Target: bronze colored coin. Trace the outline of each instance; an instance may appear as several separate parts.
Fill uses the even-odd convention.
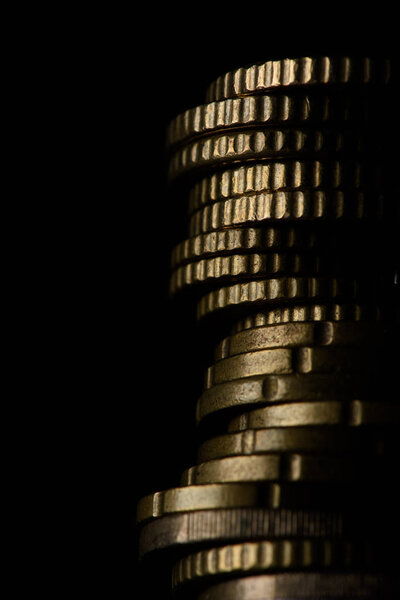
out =
[[[181,485],[195,485],[211,483],[267,481],[308,482],[352,482],[360,479],[361,473],[361,467],[365,465],[360,459],[350,459],[346,456],[334,456],[297,454],[289,454],[243,455],[210,460],[191,467],[183,472],[181,479]],[[369,470],[371,477],[376,477],[378,471],[371,466]]]
[[[320,373],[351,372],[364,370],[368,365],[371,369],[371,361],[376,355],[375,351],[370,354],[365,347],[337,347],[333,346],[329,347],[270,348],[236,355],[220,360],[206,370],[205,388],[232,380],[261,375],[299,373]]]
[[[311,95],[259,95],[242,98],[237,98],[208,103],[185,111],[172,120],[167,129],[167,145],[171,146],[195,137],[224,129],[240,129],[258,126],[290,124],[320,124],[332,122],[340,123],[347,122],[355,123],[371,119],[377,120],[379,116],[379,106],[367,97],[349,97],[343,98],[339,95],[325,95],[317,98]]]
[[[375,435],[362,435],[367,432],[358,429],[350,428],[324,427],[308,427],[284,427],[260,429],[248,429],[235,433],[221,435],[208,440],[201,445],[198,452],[198,462],[202,463],[210,460],[232,456],[284,452],[318,453],[325,454],[329,453],[352,452],[376,453],[384,451],[385,432]]]
[[[364,282],[353,280],[337,278],[299,277],[284,277],[264,280],[255,280],[220,288],[209,293],[201,298],[197,307],[197,318],[201,319],[211,314],[234,307],[250,308],[255,309],[259,306],[266,305],[270,308],[274,303],[288,301],[302,301],[307,300],[311,301],[320,300],[327,302],[337,301],[343,298],[350,302],[359,298]],[[368,295],[371,297],[371,289]]]
[[[238,279],[242,281],[256,277],[266,277],[280,275],[292,276],[304,274],[317,274],[321,272],[328,273],[338,269],[339,265],[328,265],[327,262],[334,262],[331,257],[322,257],[314,254],[282,253],[248,253],[246,254],[235,254],[228,256],[218,256],[191,262],[176,268],[172,273],[170,281],[170,294],[173,295],[185,288],[198,284],[207,283],[233,282]]]
[[[372,567],[376,569],[380,556],[376,548],[371,543],[358,544],[337,540],[299,539],[301,540],[282,540],[250,542],[202,550],[184,557],[173,566],[172,581],[173,588],[205,578],[217,578],[222,575],[264,573],[283,570],[285,571],[335,568],[347,570],[356,567]]]
[[[178,176],[197,169],[215,167],[239,161],[243,162],[248,161],[271,159],[278,160],[285,158],[321,158],[329,156],[334,157],[342,152],[361,153],[374,149],[379,150],[378,142],[363,135],[350,131],[303,129],[268,128],[234,132],[213,134],[188,143],[176,150],[170,159],[168,173],[170,180],[174,179]]]
[[[357,397],[366,397],[371,383],[369,378],[360,373],[344,373],[339,377],[334,377],[330,374],[313,373],[309,374],[300,374],[261,376],[234,380],[214,386],[204,391],[197,404],[196,417],[198,422],[208,416],[219,412],[223,410],[260,404],[265,405],[283,402],[292,402],[308,400],[321,401],[340,399],[347,400]]]
[[[216,172],[204,177],[193,185],[189,193],[189,211],[190,215],[207,205],[224,200],[250,195],[254,196],[263,192],[304,190],[336,190],[341,189],[356,190],[361,188],[368,189],[382,189],[385,179],[382,175],[381,168],[378,164],[365,164],[353,160],[339,161],[312,161],[286,160],[244,164],[239,167]]]
[[[300,402],[268,406],[245,413],[231,420],[227,431],[234,432],[249,429],[261,429],[271,427],[291,427],[337,425],[342,425],[353,427],[369,425],[390,426],[397,426],[400,420],[400,405],[390,404],[383,402],[365,402],[358,400],[352,400],[348,402],[339,401],[309,402]]]
[[[279,307],[265,312],[247,316],[236,322],[232,328],[232,335],[236,334],[245,330],[272,325],[287,323],[331,321],[335,322],[339,322],[343,321],[347,322],[378,321],[384,318],[385,312],[379,306],[361,305],[356,304],[348,305],[332,304],[328,305],[314,304],[308,305]],[[393,318],[393,314],[387,313],[391,318]]]
[[[249,328],[225,338],[217,347],[215,353],[215,360],[219,361],[235,355],[252,352],[269,348],[279,348],[303,346],[343,346],[376,345],[383,333],[383,328],[373,323],[330,322],[324,321],[315,323],[309,322],[300,322],[286,323]]]
[[[290,58],[279,60],[270,61],[231,71],[217,78],[209,87],[206,94],[206,102],[212,102],[234,97],[251,95],[275,88],[321,86],[343,84],[350,85],[373,84],[388,84],[390,77],[390,61],[386,59],[375,60],[367,57],[326,57],[310,57]]]
[[[327,511],[248,508],[230,508],[232,509],[203,510],[165,516],[145,524],[140,532],[139,545],[139,555],[143,556],[153,551],[169,548],[185,548],[185,546],[218,540],[218,543],[248,541],[255,541],[261,539],[290,538],[294,537],[339,539],[343,537],[344,521],[343,513],[336,511]]]
[[[268,227],[269,228],[241,228],[218,231],[199,235],[185,240],[173,249],[171,257],[171,266],[175,267],[197,259],[207,258],[214,255],[222,256],[247,251],[270,251],[279,249],[292,250],[309,250],[315,247],[318,235],[314,232],[309,232],[305,237],[303,232],[291,227],[285,229]]]
[[[200,594],[197,600],[305,600],[318,600],[322,599],[337,600],[349,599],[356,600],[393,600],[396,596],[394,590],[399,592],[400,586],[389,576],[382,577],[381,575],[370,573],[308,573],[285,573],[249,576],[220,583],[209,588]]]
[[[386,218],[390,210],[383,196],[374,196],[368,197],[361,191],[332,191],[319,190],[315,191],[290,191],[268,192],[228,199],[204,207],[192,215],[189,224],[189,233],[191,237],[221,229],[246,226],[255,227],[277,221],[357,221],[365,219],[372,219],[376,220]]]

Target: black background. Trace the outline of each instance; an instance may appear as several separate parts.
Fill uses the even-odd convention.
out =
[[[222,19],[205,18],[200,30],[193,31],[191,20],[183,22],[146,10],[143,17],[138,17],[133,31],[122,15],[104,32],[102,51],[104,77],[99,88],[102,109],[98,114],[98,144],[105,152],[98,175],[101,185],[99,200],[93,199],[92,235],[88,271],[94,266],[99,267],[96,288],[86,312],[94,327],[88,334],[99,358],[87,390],[90,400],[88,481],[97,473],[99,484],[88,512],[98,515],[93,536],[102,556],[98,564],[97,583],[115,597],[167,597],[156,578],[145,580],[147,591],[139,594],[136,587],[145,578],[137,560],[136,503],[144,494],[178,485],[181,472],[195,461],[196,443],[195,404],[202,387],[204,370],[212,362],[213,332],[196,329],[194,304],[176,305],[168,297],[169,259],[172,247],[187,236],[186,211],[180,194],[166,185],[165,129],[170,120],[180,112],[204,102],[205,89],[218,75],[237,67],[276,58],[323,54],[392,56],[395,51],[395,35],[384,35],[390,16],[380,14],[380,20],[354,20],[350,23],[345,13],[336,14],[336,22],[330,17],[336,12],[328,5],[320,22],[309,24],[305,16],[286,21],[287,15],[270,16],[243,22],[237,19],[233,28]]]

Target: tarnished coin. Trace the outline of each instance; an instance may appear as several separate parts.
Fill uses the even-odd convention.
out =
[[[167,129],[167,145],[172,146],[195,137],[224,129],[241,129],[257,126],[291,124],[316,125],[348,122],[353,124],[366,121],[372,117],[376,121],[380,116],[379,111],[383,107],[378,103],[373,101],[368,97],[359,97],[336,95],[328,95],[316,97],[312,95],[273,95],[269,94],[239,98],[234,98],[201,105],[187,110],[173,119]]]
[[[336,322],[346,321],[347,322],[379,321],[385,318],[392,318],[395,314],[376,305],[342,304],[310,304],[308,305],[281,306],[261,313],[251,314],[238,321],[236,321],[232,328],[232,335],[245,330],[272,325],[286,323],[331,321]]]
[[[191,545],[218,540],[218,543],[248,541],[255,541],[261,539],[290,538],[295,537],[341,539],[348,523],[341,511],[331,511],[292,509],[232,508],[231,509],[203,510],[165,516],[145,524],[141,530],[139,540],[139,555],[143,556],[155,550],[184,548]],[[354,519],[348,522],[351,527]]]
[[[382,166],[375,162],[368,164],[350,159],[345,161],[331,160],[327,161],[311,160],[307,161],[295,160],[255,162],[213,173],[194,183],[189,192],[189,215],[210,204],[221,201],[249,195],[253,196],[263,192],[292,191],[332,190],[382,189],[385,185],[387,177],[382,175]]]
[[[274,277],[278,275],[294,276],[299,275],[316,275],[320,273],[337,275],[344,267],[336,257],[328,256],[321,256],[309,253],[300,254],[291,252],[281,253],[258,253],[236,254],[228,256],[217,256],[187,263],[173,270],[170,280],[170,294],[173,295],[184,289],[195,285],[204,284],[214,285],[226,282],[242,281],[256,277]]]
[[[292,482],[297,481],[312,482],[316,481],[343,482],[351,482],[362,479],[368,466],[368,472],[371,477],[377,476],[379,467],[378,463],[371,464],[376,458],[370,458],[368,462],[354,457],[350,461],[347,456],[297,454],[283,454],[243,455],[210,460],[191,467],[183,472],[181,479],[181,485],[195,485],[220,482],[277,481],[285,481]]]
[[[368,568],[377,569],[378,565],[382,563],[382,555],[372,543],[355,543],[337,540],[301,539],[297,540],[281,540],[250,542],[202,550],[184,557],[174,565],[172,576],[173,589],[186,584],[209,578],[218,580],[219,576],[275,572],[283,570],[287,571],[300,570],[304,571],[333,568],[337,570],[355,568]]]
[[[221,256],[250,251],[298,250],[309,250],[315,247],[318,235],[315,231],[309,232],[306,237],[303,231],[290,227],[284,229],[275,227],[265,228],[242,228],[223,230],[195,236],[186,240],[175,247],[171,255],[171,266],[175,267],[197,259],[202,259],[217,255]]]
[[[305,221],[315,222],[322,221],[360,221],[366,219],[382,220],[391,214],[390,205],[382,195],[376,194],[367,194],[362,191],[323,190],[307,191],[290,191],[266,192],[253,195],[242,196],[214,203],[199,210],[191,216],[189,224],[189,233],[191,237],[225,228],[240,227],[258,227],[276,221],[292,221],[296,222]]]
[[[268,427],[286,427],[338,425],[345,425],[351,427],[356,427],[368,425],[389,426],[397,426],[400,421],[400,405],[383,402],[372,402],[356,400],[352,400],[348,402],[339,401],[311,402],[301,402],[268,406],[248,412],[231,420],[228,427],[229,432],[241,431],[248,429],[260,429]]]
[[[206,94],[206,101],[211,102],[239,96],[244,96],[262,92],[276,88],[336,85],[344,85],[387,84],[390,79],[390,61],[386,59],[376,59],[356,57],[303,57],[269,61],[232,71],[218,77],[209,87]]]
[[[318,401],[341,400],[350,400],[356,398],[368,398],[373,391],[370,376],[366,377],[365,373],[342,373],[340,377],[334,377],[330,374],[313,373],[309,374],[301,374],[261,376],[239,379],[216,385],[204,391],[197,404],[196,415],[198,423],[208,416],[224,410],[260,404],[265,405],[283,402],[292,402],[308,400]]]
[[[349,572],[335,573],[285,573],[250,576],[217,584],[209,588],[200,594],[198,600],[316,600],[326,599],[333,600],[393,600],[400,591],[400,585],[393,577],[370,573]]]
[[[382,430],[373,433],[353,428],[346,428],[309,426],[303,427],[271,427],[264,429],[248,429],[235,433],[220,435],[204,442],[198,449],[198,462],[200,463],[210,460],[232,456],[284,452],[319,453],[323,454],[347,452],[380,453],[384,451],[387,438],[387,432]]]
[[[213,134],[188,143],[177,149],[170,159],[168,173],[170,180],[174,179],[178,176],[202,168],[214,168],[231,163],[270,159],[277,160],[284,158],[307,158],[311,159],[334,158],[344,153],[350,153],[354,156],[374,150],[381,151],[378,140],[373,136],[368,136],[361,132],[332,130],[298,129],[291,129],[270,127],[266,129],[261,129]]]
[[[263,305],[269,308],[278,302],[320,301],[328,303],[343,300],[350,303],[366,294],[371,299],[374,291],[365,281],[342,278],[312,277],[283,277],[264,280],[255,280],[220,288],[209,293],[201,298],[197,306],[197,315],[199,320],[208,315],[235,307],[250,308],[254,310]]]
[[[299,373],[334,373],[338,371],[345,372],[359,371],[365,369],[367,365],[372,369],[371,362],[376,356],[376,352],[363,347],[342,347],[328,346],[326,347],[309,347],[287,348],[283,347],[271,348],[240,354],[219,360],[207,370],[205,378],[205,387],[209,388],[215,385],[232,380],[261,375]]]
[[[383,328],[376,323],[344,322],[321,321],[323,322],[296,322],[273,325],[260,326],[249,328],[225,338],[217,347],[215,353],[215,360],[218,361],[236,355],[271,348],[279,348],[303,346],[343,346],[376,345],[383,336]]]

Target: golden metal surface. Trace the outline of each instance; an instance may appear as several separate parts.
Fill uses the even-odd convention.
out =
[[[248,132],[244,131],[214,134],[186,144],[176,151],[170,159],[168,173],[171,180],[180,175],[199,168],[214,167],[240,161],[244,162],[248,161],[270,159],[279,160],[283,158],[316,158],[333,157],[344,152],[358,154],[364,152],[381,150],[377,145],[377,141],[361,134],[356,135],[353,131],[322,130],[273,128],[257,129]]]
[[[302,539],[300,540],[283,540],[251,542],[208,549],[186,556],[176,563],[173,568],[172,581],[173,588],[177,588],[183,584],[207,577],[215,578],[222,575],[233,574],[237,576],[260,572],[264,573],[285,570],[302,570],[335,568],[346,570],[350,568],[376,568],[380,557],[373,545],[369,543],[357,544],[337,540],[333,541],[329,540]]]
[[[198,462],[202,463],[213,459],[239,455],[285,452],[321,453],[360,452],[382,452],[385,446],[384,441],[385,434],[382,430],[374,436],[366,435],[360,428],[356,430],[348,428],[326,427],[322,428],[313,426],[305,427],[284,427],[280,426],[261,429],[248,429],[239,432],[217,436],[203,443],[198,449]]]
[[[341,373],[340,377],[336,375],[315,373],[307,374],[301,374],[261,376],[234,380],[214,386],[204,391],[197,403],[196,416],[198,422],[211,415],[226,409],[238,408],[246,405],[269,404],[284,402],[311,400],[325,401],[337,399],[346,400],[369,396],[371,381],[358,373]]]
[[[369,58],[335,57],[323,57],[308,57],[292,58],[270,61],[226,73],[215,80],[209,87],[206,94],[206,101],[210,102],[232,97],[248,95],[276,88],[285,88],[293,86],[307,86],[340,84],[345,85],[355,85],[376,83],[387,84],[390,79],[390,60],[373,60]]]
[[[258,126],[290,124],[303,125],[314,124],[348,122],[352,123],[372,118],[379,119],[381,108],[377,102],[371,102],[368,96],[360,99],[349,96],[344,97],[333,94],[317,97],[302,94],[297,96],[269,94],[242,98],[234,98],[206,104],[187,110],[176,117],[169,125],[167,129],[167,145],[171,146],[195,137],[222,129],[240,129]]]
[[[272,161],[256,163],[249,163],[235,168],[219,171],[201,179],[193,185],[189,193],[189,211],[190,215],[207,205],[220,201],[248,195],[254,195],[264,192],[297,190],[301,191],[346,189],[353,190],[363,188],[368,189],[381,187],[384,182],[379,163],[365,164],[359,161],[350,160],[345,162],[337,160],[324,161],[316,160],[312,161],[290,160],[283,161]]]
[[[214,459],[191,467],[183,472],[181,479],[181,485],[195,485],[219,482],[284,481],[293,482],[297,481],[312,482],[316,481],[337,482],[353,482],[360,479],[363,474],[361,468],[367,461],[354,458],[349,462],[348,457],[338,456],[295,454],[284,454],[246,455]],[[368,470],[369,476],[377,478],[382,462],[374,467],[370,465]]]
[[[141,556],[157,550],[168,548],[176,548],[218,540],[222,543],[232,541],[236,542],[263,539],[289,538],[295,537],[341,539],[347,522],[342,512],[334,511],[294,509],[231,508],[215,510],[202,510],[165,516],[145,524],[141,529],[139,541],[139,552]]]
[[[383,401],[377,402],[365,402],[358,400],[353,400],[349,402],[336,401],[314,402],[298,402],[268,406],[244,414],[231,420],[228,426],[229,432],[269,427],[286,427],[338,425],[345,425],[351,427],[370,425],[378,425],[395,426],[400,423],[400,405],[394,403],[390,404]]]
[[[383,336],[383,329],[376,324],[370,323],[332,322],[325,321],[316,323],[308,322],[293,322],[249,328],[225,338],[217,347],[215,353],[215,362],[236,355],[271,348],[279,348],[303,346],[326,346],[330,345],[341,346],[356,346],[360,344],[376,345]]]
[[[293,600],[316,600],[328,598],[332,600],[375,600],[379,599],[394,600],[395,596],[394,588],[398,592],[400,588],[399,584],[394,584],[393,578],[385,579],[373,570],[367,574],[363,573],[285,573],[266,575],[260,575],[236,579],[215,585],[200,594],[197,600],[280,600],[284,599]]]
[[[343,278],[303,277],[284,277],[265,280],[255,280],[220,288],[209,293],[201,298],[197,306],[197,313],[198,319],[231,307],[250,307],[257,309],[261,304],[269,307],[275,303],[280,302],[310,300],[323,300],[328,302],[342,299],[357,300],[362,294],[363,282]]]
[[[358,190],[342,191],[320,191],[291,191],[267,192],[234,198],[212,204],[204,207],[191,216],[189,224],[189,235],[194,236],[229,227],[249,226],[256,227],[282,221],[297,222],[307,221],[315,222],[358,221],[374,219],[376,221],[385,218],[389,211],[384,198],[376,195],[368,196],[363,192]]]

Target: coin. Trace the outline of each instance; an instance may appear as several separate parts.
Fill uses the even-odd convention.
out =
[[[368,97],[340,96],[334,94],[316,97],[312,95],[273,95],[269,94],[239,98],[233,98],[201,105],[183,112],[171,121],[167,129],[167,146],[172,146],[197,136],[207,134],[223,129],[240,129],[257,126],[291,124],[319,125],[332,122],[338,124],[345,122],[353,124],[373,119],[375,122],[382,114],[382,104]]]
[[[376,547],[369,543],[359,544],[337,540],[299,539],[301,540],[281,540],[250,542],[207,549],[185,556],[174,565],[172,576],[172,582],[173,588],[205,578],[216,578],[221,575],[248,574],[259,572],[322,569],[332,568],[345,570],[356,567],[377,569],[378,565],[382,563],[382,557]]]
[[[373,573],[285,573],[251,576],[220,583],[209,588],[200,594],[197,600],[260,600],[299,600],[303,599],[314,600],[329,598],[329,600],[341,600],[345,599],[360,600],[392,600],[396,597],[394,590],[398,592],[400,587],[393,577],[377,575]]]
[[[143,526],[140,532],[139,543],[139,555],[143,556],[153,551],[169,548],[179,549],[189,545],[197,544],[216,540],[220,543],[227,541],[248,541],[267,538],[271,539],[295,537],[336,539],[342,537],[345,526],[345,520],[343,514],[339,511],[318,511],[298,509],[289,510],[285,509],[231,508],[232,509],[205,510],[169,515],[151,521]],[[354,522],[353,517],[349,523],[350,528]]]
[[[252,352],[269,348],[278,348],[302,346],[326,346],[330,345],[339,346],[354,346],[368,344],[372,345],[377,344],[383,333],[383,328],[373,323],[360,323],[324,321],[320,322],[296,322],[273,325],[260,326],[243,330],[224,339],[217,347],[215,353],[215,360],[218,361],[239,354]]]
[[[400,416],[400,405],[383,402],[374,402],[355,400],[347,402],[333,400],[322,402],[317,401],[309,402],[302,402],[273,405],[254,410],[234,418],[229,423],[228,430],[232,432],[249,429],[256,429],[270,427],[290,427],[323,425],[346,425],[350,427],[355,427],[369,425],[379,425],[394,426],[399,424]]]
[[[327,302],[343,299],[349,302],[362,296],[362,291],[365,286],[365,293],[372,301],[373,295],[373,290],[370,286],[368,292],[366,283],[361,281],[342,278],[292,277],[284,277],[265,280],[257,280],[235,284],[212,291],[200,299],[197,306],[197,318],[201,319],[208,315],[230,308],[239,307],[257,309],[261,304],[269,307],[275,303],[289,301],[301,301],[306,299],[310,301],[320,300]]]
[[[307,161],[297,160],[273,161],[249,163],[237,167],[216,172],[204,177],[193,185],[189,192],[189,215],[209,204],[238,197],[258,194],[264,192],[298,190],[302,191],[325,190],[334,190],[381,189],[385,186],[386,178],[382,174],[382,168],[380,164],[375,162],[368,164],[351,159],[344,161],[333,160],[327,161],[311,160]]]
[[[213,134],[188,143],[177,150],[171,157],[169,162],[168,175],[170,180],[195,169],[215,167],[238,161],[243,162],[257,160],[291,158],[317,158],[329,157],[334,158],[342,153],[347,152],[353,155],[374,150],[380,152],[379,142],[373,137],[350,131],[303,129],[295,129],[275,128],[271,127],[267,129],[257,129],[249,131],[243,131]]]
[[[282,454],[245,455],[214,459],[193,466],[183,472],[181,479],[181,485],[194,485],[221,482],[276,481],[307,481],[352,482],[366,476],[362,468],[367,469],[370,477],[377,477],[381,465],[376,457],[377,463],[373,462],[371,458],[367,461],[354,457],[350,461],[347,456],[295,454]]]
[[[386,219],[390,214],[390,207],[382,195],[367,195],[361,191],[332,191],[319,190],[313,191],[268,192],[229,199],[206,206],[192,215],[189,224],[189,233],[190,237],[229,227],[258,227],[265,224],[270,225],[273,221],[313,222],[360,221],[371,219],[377,220]]]
[[[292,58],[270,61],[231,71],[217,78],[209,87],[206,94],[206,101],[210,102],[238,96],[243,96],[276,88],[286,88],[290,86],[323,86],[335,84],[358,85],[375,83],[386,84],[390,81],[390,61],[386,59],[375,60],[365,57],[308,57]]]
[[[230,409],[260,404],[262,405],[303,400],[324,401],[337,399],[346,400],[357,398],[365,398],[374,393],[371,377],[361,373],[345,373],[338,377],[334,377],[330,374],[323,374],[317,373],[261,376],[234,380],[214,386],[204,391],[198,401],[196,411],[197,422],[201,421],[206,417]],[[382,379],[379,383],[381,389],[384,388]]]
[[[374,305],[364,305],[352,304],[348,305],[340,304],[331,304],[327,305],[317,304],[310,304],[301,306],[297,305],[293,306],[283,306],[269,310],[264,313],[259,313],[248,315],[234,324],[232,328],[232,335],[245,330],[277,324],[286,323],[302,322],[337,321],[346,321],[347,323],[363,321],[373,321],[383,319],[385,316],[393,320],[394,314],[389,311],[385,312],[381,307]]]
[[[189,262],[194,259],[199,259],[214,255],[220,255],[233,254],[237,252],[284,249],[289,250],[309,250],[315,247],[318,236],[313,230],[305,237],[303,232],[291,227],[285,228],[269,227],[267,228],[243,228],[231,229],[202,234],[185,240],[174,248],[171,255],[171,266],[174,267]]]
[[[373,435],[369,432],[351,429],[332,427],[303,427],[271,427],[263,429],[247,429],[239,432],[217,436],[203,443],[198,449],[198,462],[204,462],[218,458],[224,458],[229,456],[284,452],[322,453],[357,452],[382,452],[385,445],[384,441],[388,436],[387,431],[382,430]]]
[[[214,385],[235,379],[260,375],[297,373],[322,373],[326,372],[333,373],[338,371],[347,372],[364,370],[368,364],[372,368],[371,362],[376,356],[375,352],[369,353],[366,348],[332,346],[327,347],[269,348],[241,354],[220,360],[206,370],[205,387],[209,388]]]

